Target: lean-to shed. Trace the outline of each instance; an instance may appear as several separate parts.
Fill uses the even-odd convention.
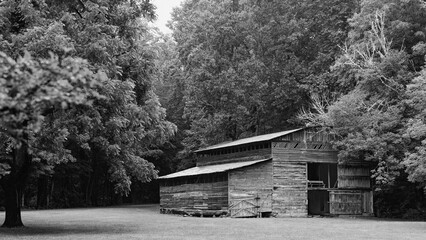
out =
[[[292,130],[257,136],[211,146],[197,151],[197,166],[186,170],[160,177],[160,207],[162,213],[184,213],[192,215],[228,215],[232,217],[269,216],[283,217],[288,216],[306,216],[310,214],[334,214],[357,215],[373,213],[372,194],[370,187],[370,166],[362,162],[352,162],[348,164],[338,164],[337,157],[337,151],[333,150],[330,143],[331,137],[328,133],[311,128],[301,128]]]

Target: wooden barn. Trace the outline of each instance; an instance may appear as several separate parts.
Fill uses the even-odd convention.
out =
[[[337,160],[337,151],[333,150],[330,143],[331,135],[312,128],[301,128],[292,130],[257,136],[211,146],[197,151],[197,166],[186,170],[160,177],[160,207],[162,213],[183,213],[191,215],[211,216],[226,215],[233,217],[263,217],[267,216],[284,217],[301,217],[311,215],[371,215],[373,211],[373,196],[370,187],[370,166],[360,162],[353,162],[340,165]]]

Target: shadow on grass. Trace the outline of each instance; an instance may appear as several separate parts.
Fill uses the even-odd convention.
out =
[[[84,234],[90,235],[105,234],[118,234],[127,233],[130,231],[124,227],[113,227],[115,228],[107,227],[103,227],[97,226],[93,227],[89,226],[73,225],[70,226],[50,225],[43,226],[35,225],[28,226],[19,228],[8,228],[0,227],[0,235],[19,236],[31,236],[54,235],[86,235]]]

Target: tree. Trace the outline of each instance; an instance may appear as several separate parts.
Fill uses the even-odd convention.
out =
[[[411,107],[412,113],[412,117],[408,119],[402,136],[409,141],[408,148],[408,152],[406,152],[404,160],[402,163],[406,170],[405,170],[408,174],[408,180],[412,182],[416,182],[420,184],[420,186],[426,189],[426,136],[426,124],[425,120],[426,108],[426,90],[426,70],[422,70],[419,76],[414,79],[412,83],[407,86],[407,97],[406,104]]]
[[[66,80],[90,84],[89,77],[100,83],[80,90],[72,85],[74,91],[64,93],[52,87],[52,93],[41,92],[37,97],[42,98],[43,107],[33,106],[42,113],[33,116],[35,123],[30,122],[19,125],[13,125],[18,133],[24,128],[22,140],[18,141],[11,134],[6,140],[8,156],[14,156],[15,152],[20,152],[19,159],[26,159],[25,172],[18,166],[2,165],[2,181],[8,181],[17,183],[21,191],[30,172],[36,173],[34,177],[40,178],[54,174],[55,168],[77,167],[81,170],[80,189],[88,203],[96,205],[99,198],[97,190],[102,186],[112,185],[111,194],[125,195],[129,193],[132,181],[149,181],[157,176],[157,171],[152,163],[146,160],[151,155],[157,153],[159,147],[175,130],[175,125],[165,120],[165,113],[152,89],[152,81],[155,56],[149,44],[151,38],[147,30],[145,16],[148,20],[154,16],[153,6],[147,1],[61,1],[39,0],[36,1],[3,1],[0,7],[1,20],[0,50],[7,52],[9,62],[20,58],[26,50],[33,56],[29,62],[42,62],[51,55],[51,63],[58,68],[28,70],[22,73],[31,80],[24,89],[30,89],[34,81],[38,83],[42,92],[46,84],[38,73],[51,76],[53,83],[58,83],[60,87],[69,86]],[[16,214],[7,214],[5,226],[11,227],[22,225]],[[85,98],[81,96],[84,90],[91,91],[93,99],[85,104],[81,104]],[[2,113],[2,121],[7,122],[15,119],[9,110]],[[79,61],[82,65],[69,70],[64,63]],[[21,75],[6,77],[3,83],[6,87],[16,76],[21,80]],[[14,99],[18,105],[30,106],[25,101],[32,98]],[[61,71],[70,79],[55,74]],[[31,148],[24,144],[19,142],[31,142]],[[31,149],[35,147],[40,148],[37,152]],[[22,60],[17,60],[15,65],[19,65]],[[44,105],[53,105],[51,110]],[[75,163],[65,165],[69,160]],[[20,212],[18,208],[11,212]],[[48,94],[56,94],[53,98]],[[58,139],[57,132],[61,133]]]
[[[64,110],[71,105],[90,105],[93,98],[101,96],[93,89],[105,79],[105,75],[92,73],[87,67],[87,62],[80,59],[66,58],[61,61],[52,55],[51,59],[33,59],[28,53],[16,61],[4,54],[0,53],[1,66],[0,71],[1,96],[0,101],[0,120],[2,140],[2,145],[7,148],[4,150],[11,157],[1,158],[2,164],[10,170],[1,177],[0,183],[5,192],[6,198],[6,218],[3,225],[9,227],[22,226],[20,211],[22,191],[29,173],[32,162],[38,160],[32,156],[42,157],[50,163],[73,160],[68,151],[60,147],[68,136],[67,129],[60,129],[52,143],[62,150],[50,152],[40,149],[34,144],[44,124],[44,120],[50,112]]]

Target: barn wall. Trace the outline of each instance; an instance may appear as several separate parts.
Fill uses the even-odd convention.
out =
[[[269,148],[265,148],[263,149],[257,149],[240,152],[225,154],[209,156],[205,156],[201,157],[201,155],[197,160],[197,166],[201,166],[217,164],[221,164],[225,163],[234,162],[251,161],[256,160],[267,159],[271,157],[271,149]]]
[[[342,190],[331,190],[329,195],[330,203],[330,214],[347,215],[373,215],[373,195],[372,191],[360,190]]]
[[[160,208],[162,211],[175,210],[187,212],[192,212],[196,210],[200,212],[222,211],[227,211],[228,203],[228,181],[219,181],[221,182],[199,183],[194,183],[171,186],[160,186]],[[173,179],[169,179],[166,181],[173,181]]]
[[[294,162],[306,162],[329,163],[337,163],[337,151],[329,150],[320,150],[299,148],[291,148],[285,147],[285,144],[292,144],[290,143],[278,143],[272,143],[272,157],[279,159],[283,161]]]
[[[259,207],[258,212],[272,212],[272,161],[267,161],[246,167],[230,171],[228,176],[229,186],[229,206],[235,206],[235,211],[238,211],[238,204],[242,201],[248,201]],[[230,208],[231,214],[233,216],[232,207]],[[241,214],[247,214],[246,212],[240,211]]]
[[[337,163],[337,151],[332,150],[330,145],[324,142],[319,142],[319,140],[325,141],[329,138],[322,136],[317,138],[318,142],[312,142],[300,141],[306,139],[306,135],[302,131],[287,137],[280,142],[272,142],[273,174],[273,212],[279,217],[284,217],[289,216],[293,217],[308,216],[308,200],[307,177],[307,163]]]
[[[307,216],[308,212],[307,205],[307,181],[306,163],[300,162],[294,162],[284,161],[281,159],[277,159],[273,158],[273,193],[272,208],[273,214],[279,217],[296,217]]]
[[[338,167],[338,188],[349,189],[370,189],[370,170],[369,166],[361,165],[343,165],[339,164]]]

